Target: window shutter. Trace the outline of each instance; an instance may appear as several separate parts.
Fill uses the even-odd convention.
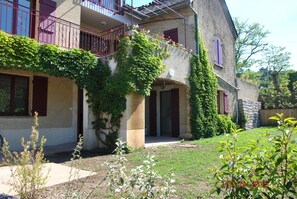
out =
[[[217,111],[219,115],[220,113],[220,91],[217,91]]]
[[[172,29],[170,30],[164,31],[164,36],[166,39],[170,39],[176,43],[178,43],[178,28],[174,28],[176,29]]]
[[[51,0],[40,0],[40,10],[39,29],[39,42],[44,43],[56,44],[55,39],[56,22],[55,15],[56,6],[56,2],[55,2]]]
[[[33,97],[32,110],[32,114],[33,116],[35,111],[39,113],[37,114],[40,116],[46,116],[47,114],[47,104],[48,86],[48,79],[47,77],[35,76],[33,78]]]
[[[214,56],[214,64],[218,65],[219,61],[218,56],[218,38],[214,38],[213,41]]]
[[[218,65],[223,66],[223,45],[220,39],[219,38],[217,43],[218,49]]]
[[[224,94],[224,113],[227,114],[229,113],[229,102],[228,95],[225,91]]]

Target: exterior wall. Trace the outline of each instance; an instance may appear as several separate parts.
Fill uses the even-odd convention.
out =
[[[235,67],[235,50],[234,52],[235,39],[233,35],[227,18],[222,3],[223,0],[198,0],[194,1],[193,8],[198,14],[198,21],[199,19],[198,27],[201,34],[204,42],[208,51],[209,59],[210,63],[214,66],[214,70],[218,78],[219,86],[219,90],[222,90],[228,93],[229,103],[229,115],[233,116],[236,115],[237,101],[237,91],[235,82],[236,78]],[[223,67],[217,66],[214,63],[214,52],[213,41],[214,37],[220,38],[223,44]],[[195,24],[191,22],[191,27]],[[194,49],[194,45],[192,48]]]
[[[40,73],[36,73],[21,71],[10,71],[0,70],[0,73],[19,75],[29,77],[29,112],[32,107],[32,100],[33,86],[32,81],[34,75],[44,76],[48,77],[48,93],[47,116],[39,116],[39,125],[38,129],[41,136],[44,135],[47,139],[46,146],[51,146],[68,143],[72,143],[76,142],[77,137],[77,87],[74,82],[66,78],[59,78],[50,76]],[[19,150],[21,146],[20,141],[21,137],[29,139],[33,122],[33,118],[28,112],[28,116],[0,116],[0,121],[1,135],[7,139],[10,145],[12,150]]]
[[[246,123],[243,128],[246,130],[247,130],[259,127],[260,125],[260,116],[259,112],[261,108],[261,104],[262,103],[249,100],[244,100],[240,99],[238,100],[239,108],[239,113],[241,117],[246,117]]]
[[[238,93],[238,98],[244,100],[250,100],[257,103],[259,95],[259,90],[258,86],[251,84],[242,80],[238,78],[237,79],[237,86],[239,90]]]
[[[192,22],[194,25],[193,18],[193,12],[188,8],[183,8],[176,11],[178,12],[184,16],[185,16],[185,20],[176,14],[172,13],[170,13],[154,17],[142,23],[140,23],[140,27],[150,31],[152,33],[162,35],[164,31],[176,28],[178,28],[178,43],[190,48],[191,49],[195,49],[195,45],[191,45],[196,42],[193,42],[194,35],[193,37],[195,30],[193,25],[192,27]],[[185,27],[186,29],[186,34],[185,31]]]
[[[202,35],[203,40],[208,50],[210,65],[214,65],[214,56],[213,41],[214,37],[220,38],[223,44],[223,57],[224,67],[214,66],[214,68],[217,75],[235,87],[235,79],[236,75],[235,70],[235,50],[234,52],[235,39],[230,28],[230,27],[222,6],[221,0],[200,0],[198,1],[194,1],[194,9],[197,11],[199,20],[199,30]]]

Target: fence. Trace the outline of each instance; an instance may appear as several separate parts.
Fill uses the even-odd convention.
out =
[[[291,117],[297,118],[297,109],[295,108],[291,108],[293,109],[274,109],[264,110],[260,110],[260,118],[261,126],[273,126],[277,125],[276,121],[270,120],[268,119],[271,117],[276,115],[276,113],[283,113],[284,117],[284,118]]]

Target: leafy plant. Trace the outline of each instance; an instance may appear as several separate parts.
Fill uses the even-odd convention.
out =
[[[37,131],[38,123],[38,115],[36,112],[34,118],[34,123],[32,127],[31,140],[25,142],[24,138],[21,139],[21,143],[24,151],[18,152],[10,152],[8,142],[4,139],[4,144],[2,148],[2,152],[4,156],[3,161],[5,165],[11,165],[11,174],[12,180],[13,181],[9,182],[15,192],[23,199],[34,199],[38,197],[38,195],[44,191],[49,171],[49,169],[47,173],[43,171],[45,161],[43,147],[46,141],[45,137],[42,137],[39,143],[39,132]]]
[[[240,153],[240,148],[238,148],[237,137],[238,130],[234,130],[231,136],[232,138],[221,143],[221,149],[228,153],[220,156],[224,165],[215,172],[216,182],[215,184],[217,193],[222,194],[227,198],[296,198],[297,194],[296,190],[297,186],[296,176],[297,174],[297,151],[296,140],[293,140],[293,134],[296,133],[296,129],[297,121],[293,118],[289,118],[283,119],[283,114],[277,114],[277,116],[269,118],[277,121],[279,125],[277,135],[270,138],[270,147],[264,148],[259,144],[260,140],[255,141],[248,146],[246,146],[244,151]]]
[[[114,198],[139,198],[143,199],[156,198],[169,198],[175,191],[172,184],[175,181],[172,179],[163,179],[158,173],[154,171],[155,161],[154,156],[148,156],[147,159],[143,161],[143,164],[129,171],[125,165],[127,159],[123,156],[126,145],[125,143],[119,140],[117,143],[116,153],[114,156],[116,161],[106,163],[109,169],[107,177],[108,180],[109,190]]]
[[[212,122],[216,121],[217,111],[216,98],[217,86],[217,80],[212,68],[209,63],[208,58],[207,52],[203,42],[200,37],[199,49],[200,47],[199,55],[194,55],[191,59],[190,65],[191,69],[189,78],[190,88],[190,119],[191,131],[195,139],[211,137],[216,135],[216,126]]]
[[[232,121],[231,118],[225,115],[218,114],[217,117],[217,125],[216,123],[217,129],[217,135],[228,134],[230,134],[235,127],[235,125]]]

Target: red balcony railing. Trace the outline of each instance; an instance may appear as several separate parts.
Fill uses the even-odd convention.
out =
[[[108,14],[101,9],[103,8],[107,10],[112,12],[113,13],[119,13],[121,8],[121,0],[82,0],[82,5],[86,7],[94,10],[99,12],[103,14]]]
[[[118,26],[107,31],[99,33],[93,30],[83,28],[78,25],[62,19],[49,15],[43,15],[37,11],[23,5],[15,4],[9,1],[0,1],[0,29],[8,33],[23,36],[27,36],[36,39],[39,43],[52,44],[57,45],[64,49],[81,48],[90,51],[98,56],[105,56],[111,54],[117,50],[118,43],[120,39],[124,34],[127,29],[124,25]]]

